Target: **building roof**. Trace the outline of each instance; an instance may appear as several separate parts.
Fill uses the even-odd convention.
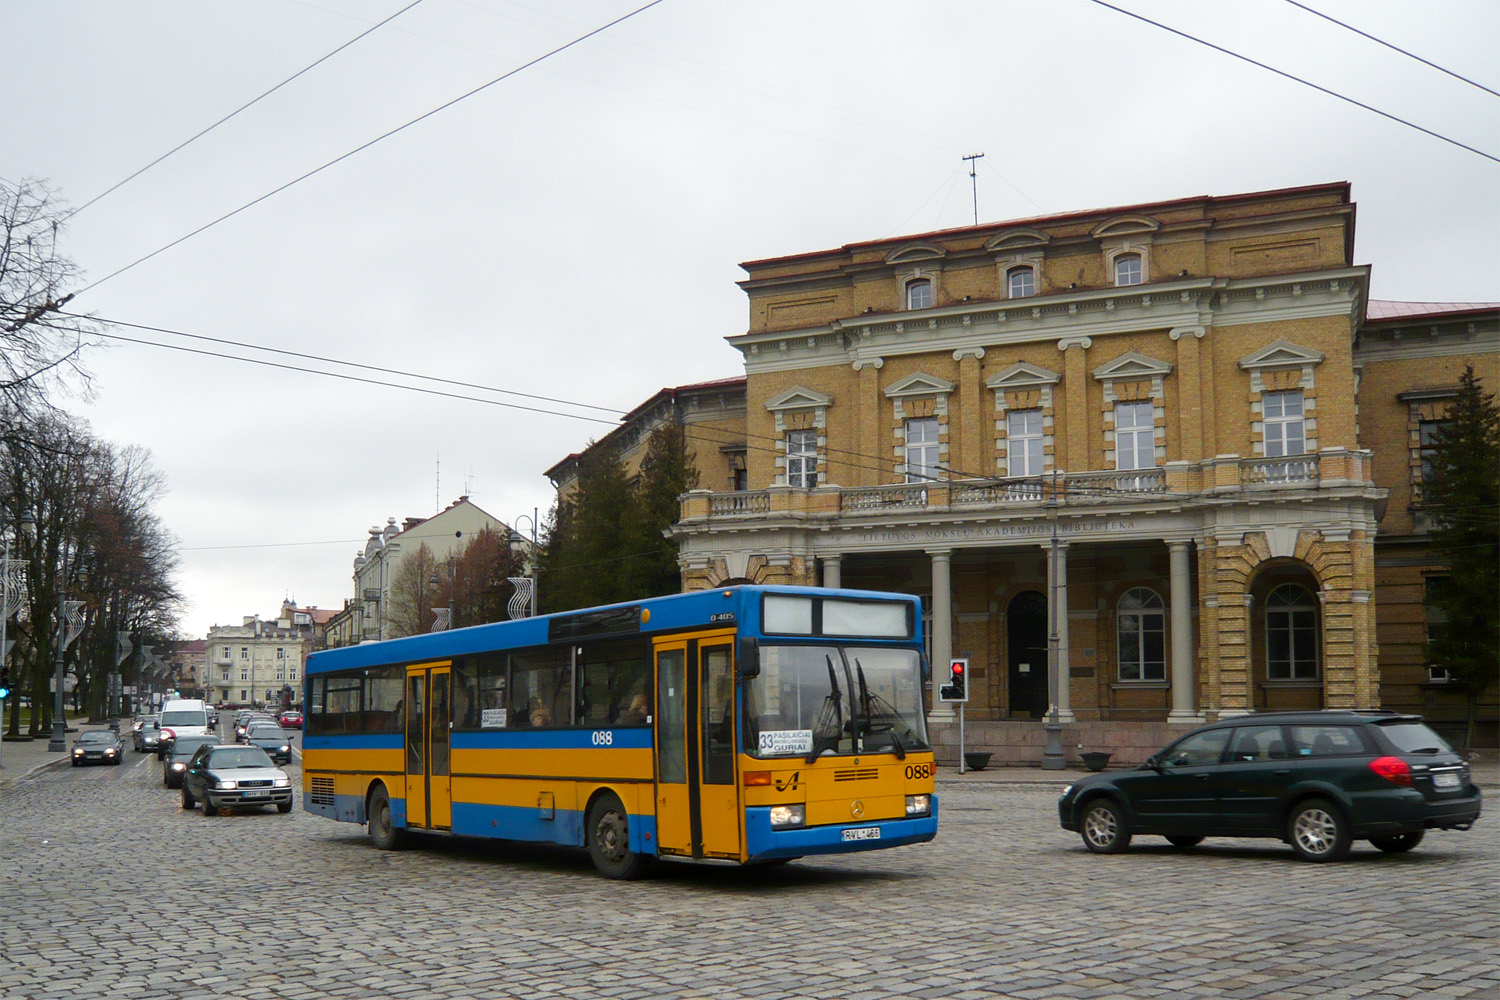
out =
[[[1500,303],[1414,302],[1372,299],[1367,303],[1366,320],[1372,322],[1400,319],[1460,315],[1470,313],[1491,313],[1500,312]]]
[[[1205,195],[1170,199],[1152,202],[1068,212],[1001,221],[850,243],[831,249],[745,261],[740,266],[747,270],[756,267],[799,260],[841,256],[866,248],[894,245],[1018,227],[1053,225],[1071,220],[1137,213],[1148,213],[1154,210],[1200,203],[1206,206],[1244,201],[1281,198],[1323,191],[1338,192],[1342,203],[1349,204],[1350,184],[1344,181],[1227,195]]]

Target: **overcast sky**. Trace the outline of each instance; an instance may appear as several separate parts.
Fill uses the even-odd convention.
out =
[[[984,153],[976,175],[981,222],[1151,201],[1349,180],[1358,206],[1355,262],[1373,265],[1373,298],[1437,301],[1500,301],[1500,163],[1085,0],[912,3],[666,0],[351,157],[78,296],[72,306],[105,318],[628,411],[659,388],[743,374],[739,354],[723,342],[748,325],[739,262],[974,222],[965,154]],[[390,517],[428,516],[463,493],[507,523],[553,501],[544,471],[612,425],[114,341],[89,355],[96,397],[59,400],[108,440],[147,447],[171,487],[159,513],[180,542],[185,635],[278,609],[282,597],[334,609],[352,594],[351,564],[368,528]],[[0,177],[44,179],[76,207],[406,5],[410,0],[202,2],[0,0]],[[640,6],[640,2],[425,0],[70,219],[61,246],[95,282],[254,199]],[[1286,71],[1491,155],[1500,157],[1500,98],[1282,1],[1121,0],[1117,5]],[[1310,0],[1306,5],[1497,91],[1500,3]],[[609,420],[609,413],[448,385],[445,391]],[[111,327],[111,333],[246,355],[248,350]]]

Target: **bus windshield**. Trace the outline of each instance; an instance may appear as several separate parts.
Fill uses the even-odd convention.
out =
[[[810,761],[824,753],[897,753],[929,749],[921,693],[920,657],[917,650],[871,646],[771,645],[760,646],[760,673],[745,685],[746,751],[762,758],[802,756]]]

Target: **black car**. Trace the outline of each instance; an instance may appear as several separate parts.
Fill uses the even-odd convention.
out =
[[[163,762],[162,775],[164,786],[168,788],[179,788],[188,762],[200,747],[207,745],[215,745],[220,742],[217,736],[209,735],[205,736],[191,735],[179,737],[173,744]]]
[[[1176,847],[1192,847],[1210,836],[1280,838],[1306,861],[1334,861],[1348,855],[1353,839],[1367,839],[1382,852],[1404,852],[1418,845],[1428,828],[1467,830],[1481,814],[1482,796],[1465,761],[1417,716],[1385,712],[1326,711],[1251,715],[1229,718],[1186,734],[1137,768],[1089,776],[1066,788],[1059,802],[1061,826],[1079,833],[1088,849],[1097,853],[1122,853],[1136,834],[1162,835]]]
[[[288,764],[291,760],[291,736],[274,723],[252,724],[242,740],[245,744],[261,747],[274,762],[280,764]]]
[[[201,804],[205,816],[215,816],[224,807],[275,805],[280,813],[289,813],[293,805],[291,779],[274,765],[259,747],[239,745],[205,745],[198,749],[188,763],[180,785],[182,806],[186,810]]]
[[[120,764],[124,755],[124,743],[117,735],[107,730],[83,732],[76,741],[71,753],[72,767],[95,763]]]

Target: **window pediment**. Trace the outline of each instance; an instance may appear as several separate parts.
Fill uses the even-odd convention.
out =
[[[889,398],[929,395],[945,395],[951,393],[954,387],[954,383],[923,373],[918,372],[901,379],[887,388],[884,393]]]
[[[901,264],[940,259],[946,256],[946,251],[934,244],[928,243],[909,243],[896,248],[887,255],[884,261],[888,264]]]
[[[1120,216],[1108,220],[1091,230],[1091,235],[1097,239],[1103,239],[1153,233],[1161,228],[1160,222],[1145,216]]]
[[[1039,366],[1023,362],[1019,362],[985,380],[986,387],[995,390],[1035,387],[1046,385],[1054,385],[1060,382],[1062,375]]]
[[[985,251],[993,253],[1012,253],[1023,250],[1039,249],[1046,246],[1050,241],[1050,236],[1040,231],[1028,228],[1019,228],[1002,232],[985,243]]]
[[[1142,377],[1163,377],[1173,371],[1171,363],[1159,361],[1134,351],[1128,352],[1093,370],[1092,375],[1098,380],[1125,380]]]
[[[803,409],[825,408],[831,405],[832,397],[802,386],[794,387],[766,402],[765,407],[772,412]]]
[[[1243,370],[1302,367],[1321,363],[1325,357],[1323,353],[1301,347],[1286,341],[1277,341],[1241,359],[1238,364]]]

